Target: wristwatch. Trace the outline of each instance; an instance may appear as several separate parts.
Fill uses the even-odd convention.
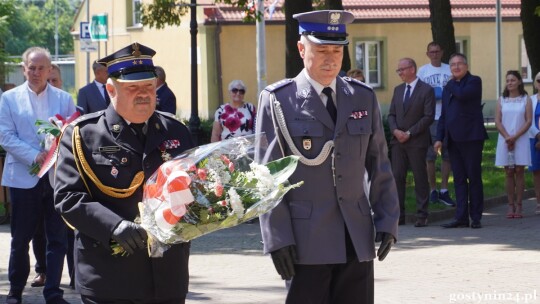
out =
[[[407,130],[405,133],[409,136],[411,136],[411,134],[410,130]]]

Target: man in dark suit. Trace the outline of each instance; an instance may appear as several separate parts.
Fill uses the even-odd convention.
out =
[[[95,76],[95,80],[79,90],[77,98],[77,105],[83,113],[81,114],[87,114],[103,110],[107,108],[110,102],[110,98],[107,93],[105,87],[108,75],[107,72],[107,67],[101,64],[94,60],[92,67]]]
[[[443,91],[442,104],[442,111],[438,126],[437,137],[434,147],[437,152],[445,139],[448,144],[448,148],[453,174],[457,202],[456,213],[453,221],[441,226],[446,228],[469,227],[469,215],[472,222],[470,228],[481,228],[481,222],[484,200],[481,163],[484,141],[488,138],[484,123],[482,99],[482,82],[480,78],[471,74],[468,70],[467,59],[465,55],[458,53],[452,55],[449,62],[453,78],[448,82]]]
[[[105,110],[83,116],[65,129],[60,143],[55,186],[55,206],[69,224],[75,228],[76,289],[80,292],[83,303],[149,303],[172,304],[184,303],[188,285],[188,262],[190,243],[183,243],[171,246],[160,258],[149,258],[145,242],[147,238],[145,230],[133,221],[139,214],[137,205],[142,199],[144,183],[164,161],[193,146],[188,129],[172,116],[155,111],[156,97],[155,93],[156,83],[152,60],[155,51],[138,43],[134,43],[100,60],[108,69],[107,90],[111,97],[111,106]],[[128,255],[118,256],[112,255],[111,244],[114,241],[127,251]]]
[[[297,46],[305,68],[293,79],[286,79],[269,86],[261,93],[257,121],[256,133],[265,132],[269,143],[268,155],[260,156],[259,160],[272,159],[294,154],[300,157],[300,163],[290,179],[292,183],[304,181],[303,186],[288,193],[276,208],[261,217],[261,227],[265,253],[270,253],[278,273],[290,283],[286,303],[374,303],[373,259],[378,256],[380,262],[385,258],[397,236],[399,208],[395,185],[387,155],[387,148],[377,99],[372,89],[357,80],[339,77],[344,48],[348,43],[345,25],[353,21],[354,17],[350,12],[324,10],[293,15],[299,22],[301,36]],[[366,171],[371,182],[369,190],[363,187]],[[382,241],[377,252],[374,243]]]
[[[167,112],[171,113],[172,115],[176,115],[176,98],[173,92],[168,86],[166,82],[166,75],[164,70],[161,66],[156,66],[157,82],[157,101],[156,110]]]
[[[390,131],[393,136],[390,142],[392,170],[396,181],[400,206],[400,224],[405,224],[405,199],[407,171],[409,166],[412,170],[414,178],[417,210],[415,227],[423,227],[427,225],[429,194],[429,186],[425,156],[431,143],[429,128],[434,119],[435,107],[435,97],[433,88],[416,77],[417,67],[415,61],[410,58],[401,58],[398,64],[397,72],[403,83],[395,87],[388,115],[388,122]]]

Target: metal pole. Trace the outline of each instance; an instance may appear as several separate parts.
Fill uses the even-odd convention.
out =
[[[55,41],[55,61],[58,61],[58,42],[59,38],[58,31],[58,11],[57,2],[58,1],[54,0],[55,12],[55,33],[54,37]]]
[[[498,97],[501,93],[501,2],[502,1],[498,0],[496,2],[496,61],[496,89],[497,91],[495,96],[497,96]]]
[[[189,128],[191,132],[193,140],[195,145],[199,145],[200,121],[198,114],[198,91],[197,58],[197,34],[196,5],[197,5],[196,0],[191,0],[190,7],[190,23],[191,45],[191,116],[189,120]]]
[[[265,40],[265,31],[264,4],[264,0],[257,0],[257,10],[261,18],[256,20],[256,33],[257,55],[257,73],[258,89],[258,93],[262,92],[266,86],[266,63]]]
[[[86,82],[87,84],[90,83],[90,56],[89,52],[86,52]],[[86,20],[88,23],[90,19],[89,4],[90,0],[86,0]]]

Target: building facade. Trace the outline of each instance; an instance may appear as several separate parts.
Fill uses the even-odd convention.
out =
[[[133,42],[139,42],[156,49],[155,64],[163,66],[167,74],[167,81],[177,97],[179,118],[189,118],[191,109],[190,46],[190,13],[182,17],[180,26],[166,26],[162,29],[148,28],[140,23],[140,5],[152,0],[84,0],[75,19],[72,32],[75,42],[75,87],[81,87],[94,79],[86,64]],[[343,0],[344,8],[354,14],[357,19],[348,28],[350,43],[348,47],[351,59],[351,66],[362,68],[367,76],[367,81],[376,91],[384,114],[388,110],[394,87],[402,81],[394,72],[399,58],[408,57],[414,58],[419,66],[427,63],[426,46],[432,39],[428,0]],[[198,105],[200,118],[213,118],[214,111],[221,104],[228,101],[227,84],[234,79],[242,79],[248,86],[245,100],[257,104],[256,37],[256,23],[244,23],[242,12],[236,8],[222,4],[215,4],[210,0],[199,0],[197,8],[198,33],[197,37]],[[484,115],[488,117],[494,116],[495,102],[499,95],[497,91],[495,0],[451,0],[457,48],[468,56],[471,72],[483,78]],[[504,76],[507,70],[521,70],[528,90],[532,94],[532,78],[523,40],[519,0],[502,0],[501,51],[502,55],[501,74],[501,88],[504,88]],[[265,16],[266,56],[266,81],[268,85],[285,77],[285,19],[281,7],[283,0],[279,0],[271,18],[267,11]],[[79,24],[97,14],[108,14],[108,42],[99,42],[98,51],[88,53],[80,50]],[[269,6],[275,1],[267,1]]]

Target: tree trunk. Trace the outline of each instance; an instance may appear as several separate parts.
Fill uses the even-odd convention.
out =
[[[299,39],[298,26],[297,20],[292,17],[295,14],[305,12],[312,11],[312,4],[311,0],[286,0],[284,4],[285,19],[286,25],[286,58],[286,77],[289,78],[295,77],[303,68],[303,62],[298,52],[297,43]]]
[[[521,0],[521,16],[523,31],[523,35],[525,46],[530,64],[532,73],[531,78],[534,79],[536,75],[540,70],[540,18],[539,16],[535,14],[535,10],[538,5],[538,0]]]
[[[451,13],[451,9],[450,0],[429,0],[430,18],[433,41],[434,41],[441,45],[444,50],[444,54],[442,60],[443,62],[448,63],[450,55],[456,52],[453,19]]]

